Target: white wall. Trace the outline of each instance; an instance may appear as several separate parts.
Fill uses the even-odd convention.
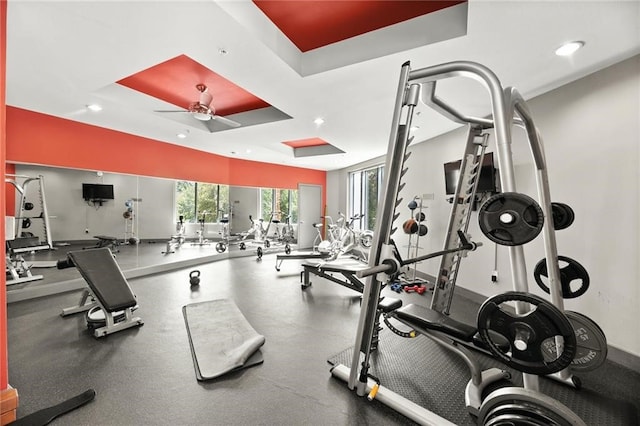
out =
[[[640,334],[634,331],[640,299],[639,206],[640,188],[640,55],[528,101],[535,122],[543,138],[547,158],[552,200],[567,203],[574,209],[576,217],[572,227],[556,232],[558,254],[574,258],[589,271],[591,282],[589,290],[579,298],[565,300],[565,309],[581,312],[602,326],[610,345],[640,357]],[[407,162],[409,170],[405,178],[406,186],[400,195],[405,199],[398,209],[402,213],[397,226],[409,217],[408,201],[416,195],[434,192],[434,200],[425,201],[429,234],[420,241],[421,253],[439,250],[443,244],[451,206],[445,201],[443,163],[461,158],[467,129],[459,129],[450,133],[411,147],[412,155]],[[473,213],[469,231],[475,241],[485,244],[463,260],[457,285],[486,296],[509,290],[512,286],[507,248],[499,246],[497,253],[499,281],[493,284],[490,279],[494,266],[494,244],[484,237],[477,224],[477,214]],[[524,143],[523,132],[515,129],[513,145],[517,190],[537,198],[535,178],[528,149]],[[328,182],[340,182],[328,186],[328,211],[346,211],[347,172],[358,167],[328,173]],[[533,267],[544,257],[541,236],[524,247],[530,288],[534,294],[544,295],[532,278]],[[435,276],[440,260],[433,260],[419,264],[419,270]],[[393,236],[400,248],[407,244],[407,236],[400,231]],[[493,139],[487,151],[495,151]]]
[[[259,189],[252,187],[230,187],[229,199],[233,207],[233,211],[231,232],[235,234],[245,232],[251,228],[251,223],[249,218],[250,214],[254,220],[258,220],[259,205]]]

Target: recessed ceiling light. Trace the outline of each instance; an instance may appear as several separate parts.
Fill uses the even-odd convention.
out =
[[[319,117],[315,119],[314,122],[317,126],[319,126],[323,124],[324,124],[325,120],[323,118]]]
[[[410,131],[414,131],[414,132],[420,129],[420,127],[418,126],[411,126],[410,129]]]
[[[571,55],[584,46],[585,43],[582,41],[573,41],[564,44],[555,50],[555,54],[559,56],[569,56]]]
[[[100,105],[96,104],[91,104],[87,105],[87,107],[88,109],[94,112],[98,112],[102,110],[102,108]]]
[[[189,130],[184,130],[179,132],[175,135],[180,139],[184,139],[188,136],[189,132]]]

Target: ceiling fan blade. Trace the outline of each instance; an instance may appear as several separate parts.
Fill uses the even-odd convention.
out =
[[[212,118],[217,121],[230,127],[236,128],[241,126],[241,124],[237,122],[227,118],[217,115],[212,115]]]

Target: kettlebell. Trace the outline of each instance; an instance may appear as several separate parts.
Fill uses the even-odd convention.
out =
[[[191,286],[195,286],[199,285],[200,281],[200,271],[198,270],[194,270],[189,273],[190,280],[190,284]]]

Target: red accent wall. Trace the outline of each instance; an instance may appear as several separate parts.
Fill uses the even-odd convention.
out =
[[[5,175],[5,171],[6,123],[6,34],[7,12],[7,2],[4,0],[0,0],[0,175],[4,181]],[[6,277],[4,274],[0,280],[0,390],[5,390],[8,386],[8,359],[7,336],[6,292]],[[6,211],[5,203],[6,195],[4,189],[0,196],[0,211]],[[0,241],[4,242],[5,238],[5,228],[3,223],[0,227]],[[0,244],[0,253],[5,259],[5,244]]]
[[[325,187],[326,175],[324,171],[230,158],[124,133],[42,114],[14,107],[7,106],[6,111],[7,126],[6,131],[6,154],[8,162],[33,164],[157,177],[242,186],[271,187],[295,189],[299,183],[317,184]]]
[[[3,201],[5,201],[5,211],[7,216],[15,216],[16,206],[16,191],[15,187],[11,184],[5,183],[5,188],[6,192],[3,196]],[[3,155],[2,159],[6,166],[5,171],[6,174],[15,174],[15,164],[10,164],[5,162],[5,155]],[[3,154],[5,153],[6,142],[3,146]]]

